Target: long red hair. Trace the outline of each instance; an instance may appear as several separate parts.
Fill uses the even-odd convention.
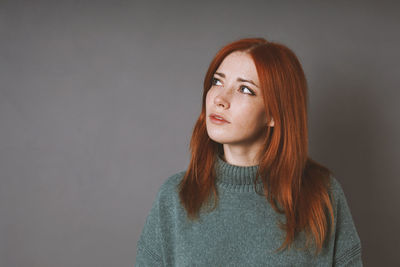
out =
[[[179,185],[179,197],[189,219],[194,220],[198,218],[200,210],[214,198],[214,204],[212,210],[218,205],[218,193],[215,183],[216,176],[214,165],[217,156],[222,150],[222,145],[210,139],[206,129],[206,95],[211,86],[213,75],[225,57],[235,51],[243,51],[249,53],[254,61],[257,71],[264,101],[267,119],[273,118],[275,126],[266,128],[263,149],[259,152],[260,159],[257,178],[254,182],[256,184],[258,178],[262,179],[264,186],[264,196],[277,213],[285,214],[286,223],[279,221],[279,227],[286,232],[285,240],[278,250],[291,247],[298,233],[305,231],[306,235],[306,248],[314,241],[317,255],[321,250],[331,228],[334,222],[333,210],[329,192],[330,170],[314,161],[308,156],[307,103],[308,99],[306,78],[300,63],[296,56],[287,46],[274,42],[270,42],[262,38],[246,38],[231,43],[220,49],[211,62],[204,79],[204,85],[202,111],[194,127],[190,144],[191,156],[190,163],[182,180]]]

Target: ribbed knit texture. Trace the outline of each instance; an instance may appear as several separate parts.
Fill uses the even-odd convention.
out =
[[[313,251],[294,249],[275,252],[284,240],[285,234],[278,226],[278,221],[285,221],[284,215],[276,213],[263,195],[256,194],[254,186],[258,165],[245,167],[232,165],[225,161],[218,155],[215,163],[217,178],[216,182],[219,198],[218,207],[211,212],[201,212],[199,221],[191,221],[187,219],[185,210],[180,204],[177,187],[186,171],[179,172],[167,178],[160,188],[147,217],[137,244],[136,266],[285,266],[362,266],[361,255],[361,242],[354,224],[351,213],[341,186],[335,178],[331,176],[332,186],[330,192],[334,200],[335,226],[333,237],[326,243],[321,254],[313,258]],[[304,233],[300,233],[295,242],[295,248],[302,248],[305,240]],[[257,189],[264,187],[260,179],[257,183]]]
[[[255,192],[254,182],[258,168],[258,165],[242,167],[229,164],[222,159],[219,154],[217,157],[216,167],[217,179],[216,183],[219,188],[233,192]],[[257,182],[258,188],[262,188],[262,182],[260,178]]]

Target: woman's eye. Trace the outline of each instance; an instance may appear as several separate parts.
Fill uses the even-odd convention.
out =
[[[248,89],[246,90],[250,92],[250,95],[255,95],[255,94],[252,90],[245,86],[241,86],[241,90],[243,88],[244,89]]]
[[[214,85],[218,85],[215,83],[220,82],[219,79],[215,78],[214,78],[212,78],[212,84]]]

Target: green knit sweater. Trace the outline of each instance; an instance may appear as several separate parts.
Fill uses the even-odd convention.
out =
[[[354,224],[351,213],[341,186],[337,180],[331,176],[331,193],[334,197],[335,233],[317,257],[313,257],[313,250],[286,249],[280,252],[274,252],[283,242],[285,234],[278,226],[278,220],[284,221],[284,215],[275,212],[264,196],[256,194],[253,183],[258,166],[238,166],[227,163],[218,156],[216,161],[217,179],[216,183],[219,194],[219,203],[217,208],[211,212],[201,213],[200,221],[190,222],[186,217],[186,213],[179,201],[177,186],[186,171],[179,172],[167,178],[160,188],[148,216],[137,244],[136,266],[280,266],[362,266],[360,239]],[[301,248],[305,239],[304,234],[300,234],[295,242],[296,247]],[[264,186],[260,180],[259,186]]]

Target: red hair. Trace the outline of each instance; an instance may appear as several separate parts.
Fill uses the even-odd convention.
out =
[[[307,82],[301,65],[295,54],[284,45],[274,42],[270,42],[262,38],[246,38],[231,43],[220,49],[211,62],[204,79],[204,85],[202,111],[194,127],[190,144],[191,158],[189,165],[183,178],[179,185],[179,197],[189,219],[193,220],[198,218],[200,209],[214,197],[214,209],[218,202],[218,193],[215,183],[216,176],[214,165],[217,156],[222,150],[222,145],[210,139],[206,129],[206,95],[211,86],[212,78],[215,72],[225,57],[234,51],[242,51],[248,53],[252,58],[256,66],[265,106],[265,112],[269,121],[272,117],[274,121],[274,127],[267,127],[263,147],[259,154],[260,159],[257,178],[254,182],[256,184],[258,178],[262,179],[264,186],[264,195],[277,213],[285,214],[286,223],[279,221],[279,227],[286,232],[285,240],[278,250],[291,247],[298,233],[305,231],[307,248],[314,239],[317,254],[321,251],[324,242],[328,237],[329,225],[333,226],[334,220],[333,210],[329,192],[331,170],[312,160],[308,155],[307,102]]]

